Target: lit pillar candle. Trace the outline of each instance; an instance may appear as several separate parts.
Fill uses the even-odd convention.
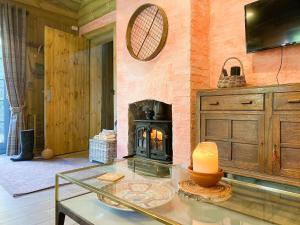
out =
[[[199,143],[194,151],[192,156],[193,160],[193,170],[194,172],[203,173],[217,173],[218,171],[218,151],[216,143],[212,142],[201,142],[203,143]]]

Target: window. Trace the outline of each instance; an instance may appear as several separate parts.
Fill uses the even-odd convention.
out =
[[[6,150],[7,138],[9,124],[10,116],[9,106],[7,97],[5,84],[4,71],[2,53],[2,47],[1,38],[0,40],[0,154],[4,154]]]

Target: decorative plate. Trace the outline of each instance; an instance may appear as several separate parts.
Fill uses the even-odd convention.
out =
[[[141,6],[135,11],[130,20],[128,26],[126,35],[127,47],[132,57],[139,60],[144,61],[148,61],[152,59],[157,56],[164,46],[167,38],[168,30],[168,22],[167,17],[164,11],[159,7],[155,5],[151,4],[146,4]]]
[[[157,207],[165,204],[172,200],[175,193],[174,189],[170,185],[166,184],[158,183],[154,181],[146,180],[140,181],[122,181],[105,188],[110,192],[115,194],[114,195],[129,202],[144,208],[149,209]],[[98,199],[103,203],[109,207],[125,211],[135,211],[130,209],[103,196],[98,195]]]

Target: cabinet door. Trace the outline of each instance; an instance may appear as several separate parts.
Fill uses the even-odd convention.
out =
[[[300,178],[300,115],[283,115],[277,114],[279,115],[273,115],[273,141],[272,158],[273,174],[291,178]]]
[[[219,159],[221,166],[226,169],[235,168],[248,170],[262,172],[264,171],[263,159],[264,137],[264,119],[263,115],[249,115],[217,114],[210,113],[201,115],[201,141],[212,141],[217,143],[219,154]]]

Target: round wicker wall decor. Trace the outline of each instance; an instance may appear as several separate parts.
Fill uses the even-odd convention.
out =
[[[145,61],[149,61],[157,56],[164,46],[167,38],[168,30],[168,22],[167,17],[164,11],[159,7],[155,5],[151,4],[146,4],[141,6],[135,11],[130,20],[127,29],[126,37],[127,47],[131,56],[138,60]]]

